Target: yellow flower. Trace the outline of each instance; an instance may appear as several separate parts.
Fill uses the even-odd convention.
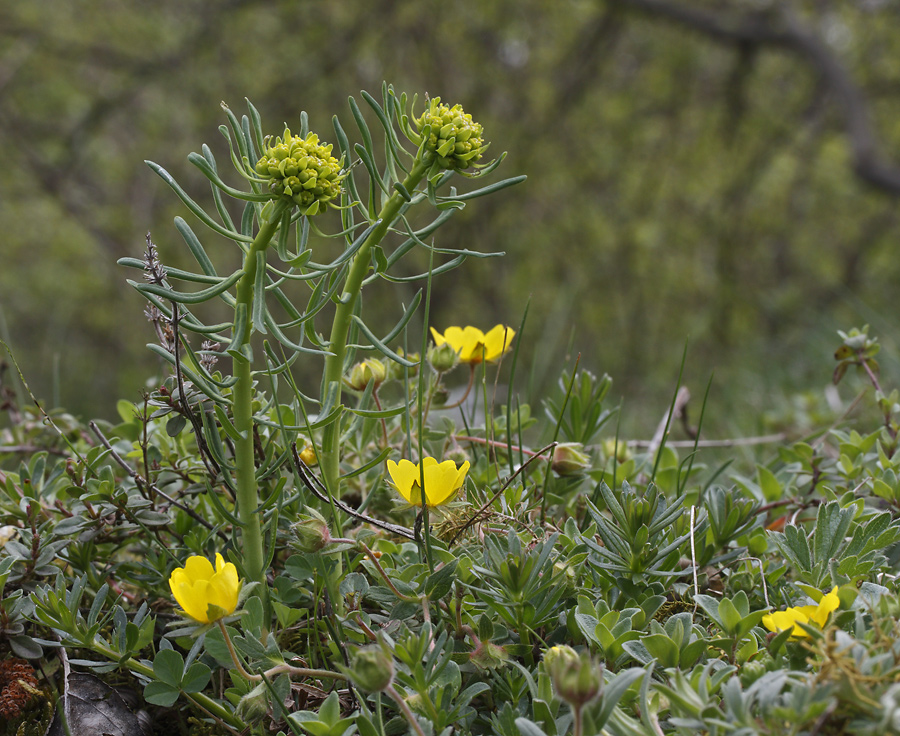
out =
[[[204,556],[190,556],[183,568],[176,568],[172,573],[169,580],[171,590],[176,600],[186,614],[200,623],[207,624],[234,612],[237,606],[239,590],[241,586],[235,564],[225,562],[221,554],[217,553],[215,571],[210,561]],[[213,611],[213,618],[210,618],[210,606],[217,607]]]
[[[454,326],[447,328],[442,336],[432,326],[431,331],[437,346],[447,343],[459,354],[460,361],[471,364],[477,364],[483,361],[493,362],[503,355],[510,347],[515,334],[514,329],[498,324],[486,333],[475,327],[469,326],[462,328]]]
[[[835,586],[830,593],[824,594],[818,605],[808,605],[788,608],[784,611],[777,611],[762,617],[762,624],[771,631],[776,632],[791,629],[791,637],[805,638],[810,635],[800,627],[798,623],[824,628],[831,613],[839,608],[840,602],[837,593],[837,586]]]
[[[315,450],[313,446],[310,445],[305,447],[303,451],[300,454],[300,459],[308,466],[312,467],[318,464],[318,458]]]
[[[470,464],[467,460],[459,469],[451,459],[440,463],[433,457],[425,457],[422,461],[424,472],[426,503],[428,507],[434,507],[448,502],[463,484]],[[388,470],[394,485],[400,494],[412,505],[422,505],[420,465],[403,458],[398,464],[392,460],[387,461]]]

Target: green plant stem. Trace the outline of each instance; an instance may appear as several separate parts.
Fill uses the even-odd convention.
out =
[[[403,698],[391,684],[383,691],[395,701],[400,708],[404,716],[417,736],[426,736],[411,709]]]
[[[233,358],[233,375],[237,378],[233,391],[234,424],[241,437],[235,442],[235,458],[238,513],[241,523],[241,545],[245,574],[250,581],[260,583],[260,595],[264,603],[268,600],[265,571],[264,549],[258,505],[258,488],[254,458],[254,442],[252,400],[252,381],[251,364],[243,350],[250,342],[253,326],[248,318],[238,352]],[[243,274],[238,283],[236,309],[244,304],[249,314],[252,310],[257,269],[257,254],[266,250],[278,227],[281,216],[290,203],[286,200],[278,200],[267,221],[261,222],[259,231],[244,257]]]
[[[335,314],[329,342],[330,355],[326,356],[323,380],[323,393],[334,391],[334,406],[340,405],[342,383],[349,331],[354,308],[370,265],[371,249],[382,241],[407,200],[396,191],[384,205],[377,218],[378,222],[353,258]],[[326,487],[335,498],[340,498],[340,452],[341,416],[324,429],[320,463]],[[407,192],[413,192],[431,165],[431,160],[429,156],[423,160],[417,160],[403,183]]]

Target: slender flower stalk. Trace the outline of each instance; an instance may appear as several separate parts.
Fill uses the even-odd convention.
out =
[[[371,264],[371,249],[382,241],[407,200],[399,192],[395,192],[384,205],[377,218],[377,224],[353,258],[335,314],[330,337],[329,347],[330,355],[326,356],[324,371],[324,390],[335,392],[333,398],[335,406],[340,403],[348,336],[354,308],[362,288],[362,283]],[[340,498],[340,450],[341,418],[339,417],[324,430],[320,461],[326,487],[334,497]],[[404,191],[413,192],[432,164],[432,155],[426,154],[423,158],[417,159],[403,183]]]

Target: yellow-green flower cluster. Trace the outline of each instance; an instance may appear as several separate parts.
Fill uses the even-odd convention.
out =
[[[433,151],[438,155],[437,163],[440,168],[446,169],[463,170],[479,160],[487,146],[483,141],[483,127],[473,120],[471,115],[464,112],[463,108],[458,104],[451,106],[441,103],[440,96],[430,100],[429,107],[414,123],[421,133],[426,126],[430,126],[430,134],[425,146],[426,150]]]
[[[270,192],[291,198],[309,217],[325,209],[325,204],[341,193],[341,183],[347,174],[341,172],[341,162],[331,155],[333,146],[321,144],[317,135],[311,132],[304,138],[292,135],[290,130],[286,127],[283,137],[276,138],[256,164],[255,169],[260,176],[269,178]]]

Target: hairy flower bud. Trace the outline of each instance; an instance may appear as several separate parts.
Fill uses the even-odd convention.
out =
[[[394,361],[387,361],[387,373],[386,380],[403,380],[407,377],[412,378],[416,377],[418,370],[418,365],[408,367]],[[418,363],[421,356],[417,353],[412,353],[406,354],[402,348],[397,350],[398,355],[413,363]]]
[[[378,692],[383,691],[389,687],[393,681],[394,669],[391,655],[381,645],[373,645],[359,649],[352,655],[347,672],[356,685],[367,692]]]
[[[313,509],[308,508],[309,514],[301,515],[298,521],[291,525],[291,531],[292,535],[291,544],[295,549],[302,553],[314,553],[325,547],[331,540],[330,530],[327,523],[323,517]]]
[[[287,197],[300,207],[302,213],[311,216],[325,209],[326,204],[341,193],[341,183],[347,174],[342,171],[342,163],[331,155],[333,146],[320,143],[317,135],[311,132],[304,138],[292,135],[290,130],[286,127],[283,137],[278,137],[266,150],[255,166],[256,173],[268,181],[269,190],[275,194]]]
[[[244,721],[248,723],[256,723],[266,716],[269,711],[266,683],[261,683],[241,698],[236,707],[235,714]]]
[[[464,170],[479,160],[487,147],[483,139],[483,128],[458,104],[451,107],[441,103],[440,96],[429,100],[429,107],[414,123],[422,134],[427,126],[430,130],[425,145],[426,150],[435,152],[438,166],[443,169]]]
[[[552,469],[560,476],[569,476],[581,474],[585,470],[590,467],[590,457],[582,451],[584,446],[580,443],[559,443],[555,448],[553,454],[551,464]]]
[[[573,707],[580,707],[592,701],[600,694],[603,684],[602,670],[587,653],[579,654],[569,646],[563,645],[553,647],[544,654],[544,666],[559,697]]]
[[[445,343],[431,347],[428,351],[427,356],[427,360],[434,370],[440,373],[446,372],[454,368],[460,361],[460,356],[456,349],[449,343]]]

